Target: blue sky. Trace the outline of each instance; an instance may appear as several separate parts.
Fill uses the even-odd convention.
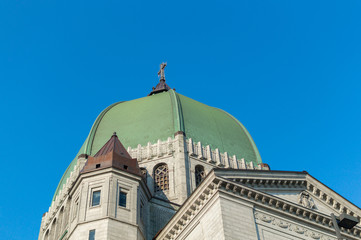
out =
[[[274,170],[305,170],[356,205],[361,207],[361,96],[361,1],[258,1],[254,0],[236,1],[114,1],[72,1],[2,0],[0,4],[0,103],[1,110],[0,143],[2,169],[0,180],[3,184],[0,199],[0,230],[3,239],[37,239],[42,214],[47,210],[61,176],[82,145],[94,120],[103,109],[115,102],[145,97],[158,81],[157,72],[161,61],[168,61],[166,72],[167,83],[178,92],[206,104],[226,110],[242,122],[252,135],[264,161]]]

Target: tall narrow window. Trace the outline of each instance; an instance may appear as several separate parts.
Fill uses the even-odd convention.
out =
[[[167,164],[161,164],[156,167],[154,171],[154,187],[155,192],[159,192],[164,190],[168,190],[169,188],[169,177],[168,168]]]
[[[49,240],[49,231],[48,229],[45,235],[44,240]]]
[[[95,240],[95,229],[89,231],[89,236],[88,240]]]
[[[57,224],[56,226],[57,221],[56,217],[53,221],[52,226],[51,224],[50,234],[51,232],[50,237],[51,239],[55,239],[56,237],[56,230]]]
[[[121,191],[119,191],[119,201],[118,205],[122,207],[126,207],[127,199],[127,194]]]
[[[144,222],[143,218],[144,214],[143,212],[144,210],[144,204],[142,200],[140,202],[140,219]]]
[[[101,192],[100,190],[98,191],[93,191],[92,195],[92,199],[91,206],[96,206],[100,205],[100,196]]]
[[[73,206],[72,207],[73,216],[72,220],[74,220],[76,217],[78,213],[79,203],[79,196],[74,202]]]
[[[55,236],[58,237],[60,236],[62,229],[62,224],[64,212],[64,207],[62,207],[59,214],[58,219],[57,225],[56,232]]]
[[[205,178],[205,174],[204,167],[200,165],[197,165],[195,168],[195,176],[196,186],[198,186],[202,181]]]
[[[147,182],[147,170],[144,168],[140,168],[141,173],[143,178],[145,182],[146,184]]]
[[[67,227],[69,219],[70,210],[71,202],[69,198],[66,203],[65,210],[63,225],[63,229],[65,229]]]

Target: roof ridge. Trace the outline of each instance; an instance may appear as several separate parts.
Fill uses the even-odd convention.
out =
[[[94,156],[95,157],[103,156],[109,153],[109,152],[113,152],[118,154],[126,158],[132,159],[131,158],[131,157],[122,144],[119,139],[115,131],[112,136],[106,143]]]
[[[185,133],[185,128],[183,115],[182,104],[178,96],[178,92],[177,94],[174,90],[169,90],[168,92],[171,99],[171,104],[173,111],[173,117],[174,133],[181,131],[184,133]]]

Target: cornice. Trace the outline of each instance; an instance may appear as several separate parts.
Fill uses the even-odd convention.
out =
[[[255,215],[256,223],[260,225],[264,225],[269,227],[272,228],[279,228],[293,232],[301,237],[304,236],[309,237],[314,239],[327,240],[334,240],[335,238],[329,235],[332,235],[330,234],[325,234],[321,232],[300,224],[277,217],[277,216],[262,212],[263,211],[255,211]]]
[[[241,199],[251,203],[255,206],[259,207],[280,213],[298,221],[310,224],[329,232],[333,232],[334,230],[331,217],[319,212],[306,208],[302,206],[274,196],[257,190],[239,183],[215,175],[213,171],[182,206],[172,219],[169,222],[157,238],[158,239],[176,239],[179,234],[196,215],[213,195],[217,192],[221,192]],[[352,239],[358,239],[361,235],[361,228],[357,226],[352,231],[341,228],[342,234],[343,234]],[[301,184],[305,184],[305,180],[298,183]]]
[[[345,213],[353,216],[357,218],[360,223],[361,219],[361,209],[356,206],[331,189],[326,186],[310,175],[306,175],[307,182],[307,186],[306,184],[307,189],[311,194],[314,198],[318,199],[326,205],[330,207],[341,214],[341,213]]]
[[[271,171],[253,172],[255,171],[243,171],[241,176],[239,174],[233,174],[231,170],[225,171],[221,169],[216,170],[216,175],[219,175],[232,181],[262,190],[286,189],[291,190],[298,190],[305,189],[310,193],[312,197],[319,200],[331,209],[339,213],[346,213],[355,217],[361,222],[361,209],[356,206],[331,189],[326,186],[306,172]]]
[[[249,186],[260,188],[264,187],[268,189],[273,188],[281,188],[300,189],[305,189],[307,181],[303,179],[294,178],[284,179],[261,178],[256,179],[254,178],[248,178],[240,177],[238,178],[231,178],[232,181]]]
[[[203,181],[201,185],[199,186],[183,204],[181,207],[171,219],[165,227],[159,234],[155,239],[175,239],[184,228],[194,217],[211,198],[214,194],[217,189],[217,185],[214,183],[212,181],[215,176],[213,171],[208,174],[208,176]]]

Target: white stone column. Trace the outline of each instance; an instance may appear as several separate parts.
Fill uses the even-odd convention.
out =
[[[198,148],[198,157],[199,159],[203,159],[204,158],[203,151],[203,147],[201,143],[202,142],[198,142],[197,144]]]
[[[178,199],[174,202],[181,204],[187,199],[191,192],[190,179],[190,174],[189,161],[186,146],[186,139],[184,135],[180,132],[178,132],[175,137],[175,141],[174,166],[175,166],[174,171],[174,181],[175,193]]]
[[[234,166],[232,166],[236,169],[240,169],[240,167],[238,163],[238,161],[236,155],[233,155],[233,162]]]
[[[224,154],[224,164],[225,168],[230,168],[229,159],[228,153],[226,151]]]

